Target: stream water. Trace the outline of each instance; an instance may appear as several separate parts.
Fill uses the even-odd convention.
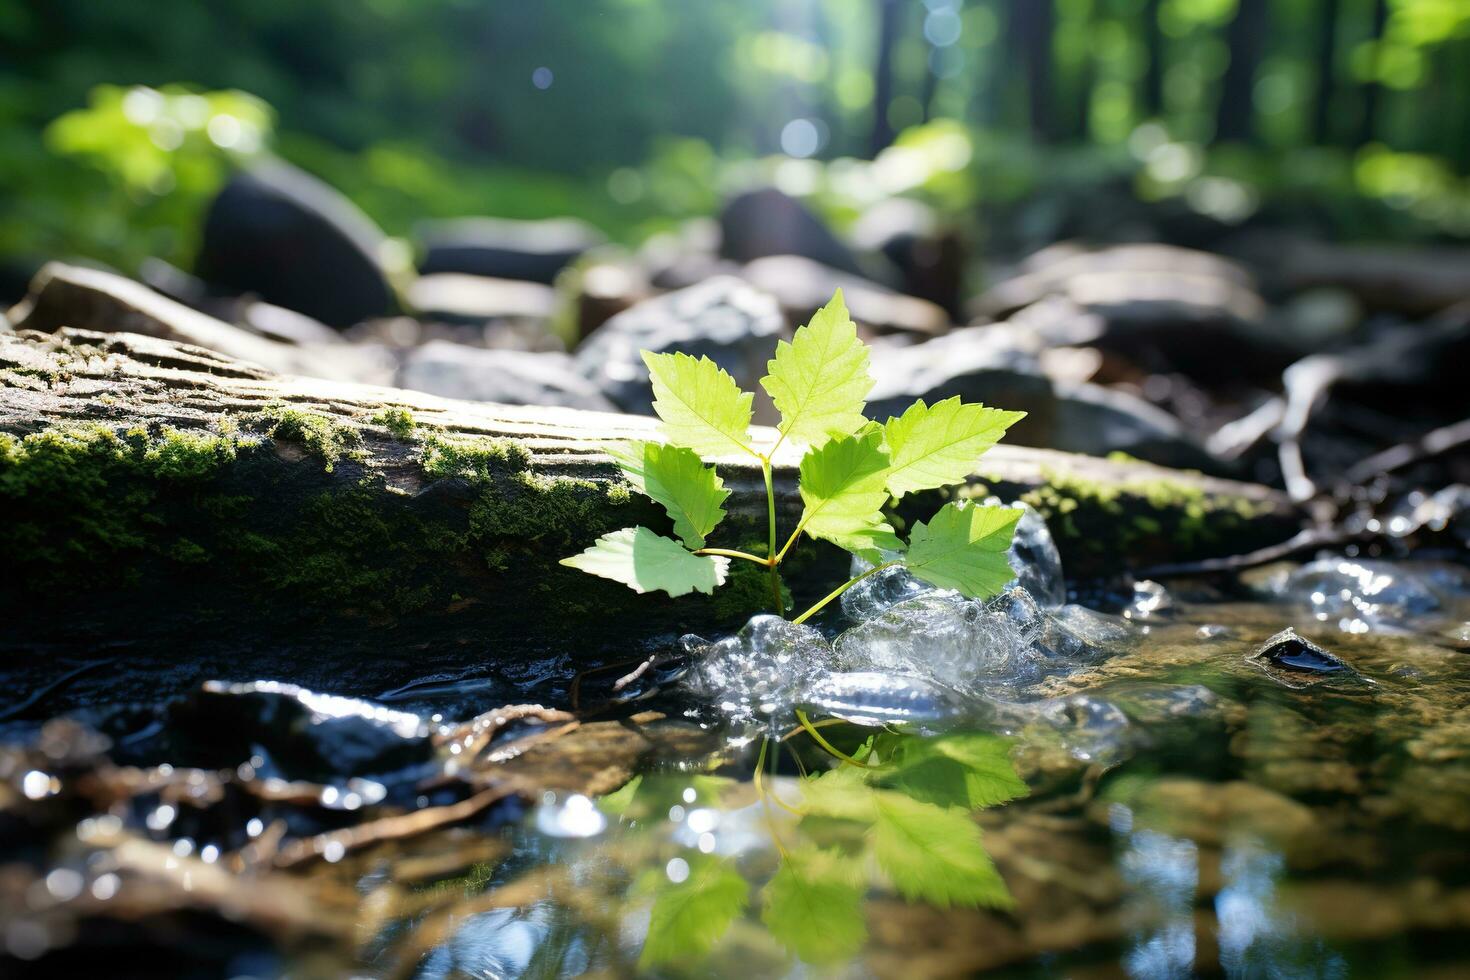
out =
[[[732,638],[688,639],[615,693],[608,672],[581,680],[582,717],[532,708],[491,710],[505,694],[482,680],[433,679],[368,703],[276,684],[216,685],[166,705],[104,705],[45,723],[10,722],[0,757],[0,971],[7,975],[514,977],[657,975],[702,976],[1441,977],[1470,975],[1470,579],[1458,565],[1345,558],[1261,569],[1226,583],[1140,583],[1132,593],[1069,606],[1044,550],[1027,558],[1019,589],[983,605],[927,589],[899,574],[874,576],[817,630],[760,618]],[[873,768],[841,764],[795,721],[801,707],[833,749]]]

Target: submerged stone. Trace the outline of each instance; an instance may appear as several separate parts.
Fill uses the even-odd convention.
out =
[[[1279,683],[1292,688],[1302,688],[1318,683],[1330,676],[1349,676],[1355,678],[1361,677],[1349,664],[1316,644],[1300,636],[1290,627],[1270,637],[1259,649],[1247,656],[1247,661],[1260,668]]]

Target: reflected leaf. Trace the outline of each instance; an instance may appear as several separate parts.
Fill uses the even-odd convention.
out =
[[[810,963],[825,963],[845,960],[858,952],[866,941],[867,931],[863,910],[863,894],[853,861],[846,856],[809,847],[786,853],[779,869],[765,888],[762,920],[775,938],[787,946],[801,959]]]
[[[687,806],[715,805],[727,790],[735,784],[735,780],[726,777],[680,773],[676,775],[658,774],[636,776],[621,788],[599,799],[598,806],[604,813],[630,820],[643,820],[651,817],[664,818],[672,806],[679,805]]]
[[[749,886],[730,861],[690,851],[678,859],[687,865],[688,877],[675,884],[662,868],[644,877],[643,887],[654,890],[656,894],[640,962],[644,966],[700,958],[706,955],[748,905]]]
[[[900,893],[910,900],[922,900],[941,907],[956,905],[1010,908],[1015,903],[982,844],[980,830],[967,812],[916,800],[892,791],[874,791],[877,817],[871,832],[873,851],[878,863]]]
[[[880,785],[900,791],[917,800],[944,806],[962,807],[972,811],[1026,796],[1030,789],[1016,773],[1010,758],[1011,743],[1008,739],[988,733],[965,733],[922,739],[886,735],[878,750],[893,761],[893,772],[881,771],[874,778]]]

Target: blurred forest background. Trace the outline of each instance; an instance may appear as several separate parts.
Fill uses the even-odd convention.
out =
[[[873,200],[909,194],[967,221],[983,250],[1015,254],[1064,236],[1188,238],[1252,222],[1282,223],[1339,239],[1435,240],[1470,234],[1470,0],[568,0],[339,0],[202,3],[189,0],[0,0],[0,263],[12,294],[43,259],[81,256],[131,273],[149,255],[188,266],[205,206],[235,166],[270,151],[339,188],[391,235],[407,236],[423,217],[577,215],[624,243],[717,209],[725,193],[744,184],[775,182],[845,229]]]

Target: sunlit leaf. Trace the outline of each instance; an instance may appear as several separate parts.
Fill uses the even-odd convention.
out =
[[[805,961],[818,964],[844,961],[857,954],[868,937],[863,910],[863,890],[851,860],[844,856],[810,847],[790,852],[784,857],[778,870],[764,889],[762,919],[772,935]]]
[[[636,777],[621,789],[599,799],[598,806],[605,812],[635,821],[651,817],[664,819],[671,807],[677,804],[687,806],[696,805],[707,806],[716,804],[725,792],[737,783],[732,778],[698,773],[680,773],[676,774],[649,774]]]
[[[752,394],[741,391],[734,379],[707,357],[696,358],[682,353],[661,354],[644,351],[642,357],[649,370],[654,394],[653,408],[663,422],[663,430],[669,442],[692,450],[702,456],[717,456],[751,452],[749,431],[752,415]]]
[[[876,782],[921,801],[971,810],[992,806],[1028,795],[1028,786],[1016,773],[1010,757],[1011,742],[1001,736],[980,732],[951,734],[930,738],[892,737],[892,765],[876,772]]]
[[[671,882],[662,868],[653,873],[662,881],[657,886],[647,934],[640,957],[640,966],[695,961],[706,955],[748,905],[749,885],[729,860],[689,851],[680,858],[688,864],[688,877],[680,883]]]
[[[628,812],[638,793],[644,777],[638,774],[617,790],[602,796],[598,798],[598,808],[609,815],[621,816]]]
[[[627,585],[636,592],[664,591],[675,597],[694,591],[709,593],[724,583],[728,569],[728,558],[694,555],[678,543],[640,526],[607,533],[584,552],[561,560],[561,564]]]
[[[889,459],[882,447],[882,430],[875,426],[859,434],[833,439],[807,452],[800,463],[800,492],[805,505],[801,525],[807,533],[869,558],[876,558],[878,550],[900,550],[903,544],[884,521],[881,511],[889,496],[884,485]]]
[[[712,466],[706,466],[695,452],[683,447],[650,442],[632,442],[609,447],[609,452],[635,488],[662,505],[673,521],[675,533],[692,549],[704,547],[707,536],[726,515],[722,505],[730,494]]]
[[[954,589],[971,598],[986,598],[1000,592],[1014,576],[1007,557],[1016,523],[1022,514],[1019,509],[976,505],[968,501],[946,503],[928,523],[916,523],[911,534],[909,550],[904,563],[914,575],[939,587]]]
[[[881,868],[903,897],[944,907],[956,905],[1008,908],[1015,904],[982,844],[980,830],[967,811],[919,801],[897,792],[883,791],[875,793],[876,819],[870,832],[874,855]]]
[[[897,498],[914,491],[951,485],[964,481],[972,472],[979,457],[998,442],[1010,426],[1024,417],[1026,413],[1004,411],[977,404],[965,404],[956,396],[929,406],[922,400],[916,401],[899,418],[890,418],[883,428],[891,463],[887,479],[887,488]]]
[[[831,437],[853,433],[867,422],[862,413],[867,395],[874,382],[868,370],[869,349],[858,337],[839,288],[830,302],[815,313],[809,324],[797,330],[791,342],[779,341],[774,359],[768,362],[768,375],[760,381],[781,414],[780,432],[789,439],[817,445]]]

